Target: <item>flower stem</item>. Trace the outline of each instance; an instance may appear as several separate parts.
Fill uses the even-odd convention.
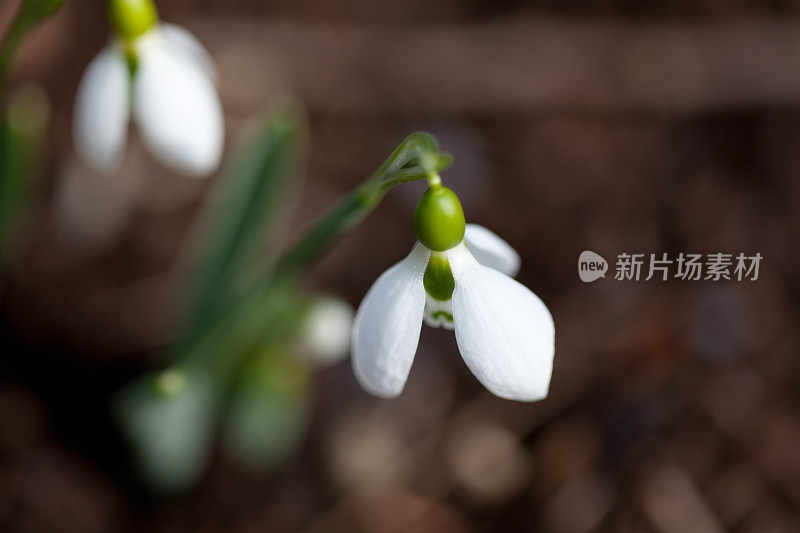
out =
[[[308,228],[295,243],[282,254],[263,277],[237,301],[232,302],[227,313],[207,328],[205,334],[195,338],[186,339],[174,354],[178,359],[195,358],[205,359],[220,370],[216,375],[223,377],[235,364],[233,354],[246,352],[248,347],[278,330],[285,331],[288,327],[282,317],[297,304],[292,288],[302,275],[320,259],[338,239],[352,230],[377,206],[385,195],[394,185],[427,177],[432,167],[422,168],[422,161],[432,166],[434,174],[450,165],[450,156],[440,153],[432,137],[424,133],[416,133],[406,138],[373,175],[347,194],[329,211]]]
[[[427,175],[427,180],[430,188],[434,189],[438,188],[442,186],[442,181],[440,175],[436,172],[431,171]]]

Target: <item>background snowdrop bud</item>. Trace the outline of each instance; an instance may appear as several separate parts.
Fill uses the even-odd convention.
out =
[[[414,215],[414,233],[420,242],[433,251],[443,251],[451,249],[460,243],[464,236],[465,228],[465,219],[461,203],[453,191],[446,187],[439,185],[434,185],[421,196]]]
[[[272,345],[264,348],[264,352],[255,354],[243,363],[239,377],[232,390],[227,416],[222,429],[222,450],[248,473],[265,472],[282,464],[291,453],[296,450],[306,430],[309,417],[309,366],[289,350]]]
[[[131,40],[137,38],[146,32],[155,25],[158,19],[157,12],[154,3],[150,0],[109,0],[108,5],[108,14],[110,23],[115,33],[124,40]]]
[[[179,493],[196,483],[203,473],[211,447],[214,424],[214,390],[210,376],[200,366],[188,366],[180,369],[169,369],[153,374],[147,374],[131,383],[118,393],[112,402],[112,414],[123,436],[131,445],[130,451],[135,477],[145,483],[154,496],[165,496]]]
[[[323,365],[330,365],[335,364],[345,359],[349,353],[350,345],[350,337],[354,314],[354,310],[346,301],[333,297],[323,297],[314,303],[308,313],[304,326],[302,341],[309,357],[313,362]]]
[[[175,368],[171,368],[163,371],[155,376],[152,383],[154,391],[165,398],[172,397],[182,392],[186,388],[187,376],[183,370]]]

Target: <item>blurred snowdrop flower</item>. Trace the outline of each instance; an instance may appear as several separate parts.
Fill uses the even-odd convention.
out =
[[[112,411],[121,432],[131,444],[132,458],[136,477],[145,482],[155,495],[167,495],[179,493],[194,484],[202,476],[211,448],[211,441],[214,425],[214,391],[210,378],[203,369],[196,366],[182,369],[173,368],[143,376],[118,393],[112,404]]]
[[[224,121],[220,102],[215,86],[216,74],[209,54],[189,32],[178,26],[159,22],[152,0],[109,0],[109,15],[116,37],[92,60],[82,78],[77,93],[73,121],[73,141],[79,155],[88,163],[102,171],[110,172],[119,167],[127,137],[129,117],[136,122],[145,145],[162,164],[175,171],[195,177],[206,176],[216,169],[221,158],[224,136]]]
[[[454,329],[458,348],[470,370],[489,391],[502,398],[523,401],[535,401],[546,397],[551,376],[554,352],[554,322],[546,306],[535,294],[511,277],[519,268],[519,256],[507,243],[484,227],[465,224],[463,211],[457,196],[434,176],[429,189],[421,198],[414,215],[414,229],[418,241],[408,256],[381,275],[369,290],[357,311],[352,332],[353,363],[355,375],[365,389],[380,397],[395,397],[402,392],[414,358],[423,321],[430,326]]]
[[[342,361],[349,355],[350,343],[350,334],[353,322],[354,310],[348,303],[338,298],[330,296],[319,297],[313,304],[305,318],[304,326],[301,339],[305,352],[312,362],[321,366],[330,366]]]

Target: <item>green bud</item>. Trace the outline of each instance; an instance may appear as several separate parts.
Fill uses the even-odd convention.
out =
[[[433,251],[443,251],[453,248],[462,241],[465,230],[465,219],[462,207],[458,198],[452,190],[440,185],[429,188],[423,195],[417,206],[414,217],[414,233],[419,241]]]
[[[447,301],[451,299],[455,287],[454,280],[448,260],[445,254],[437,252],[432,252],[423,277],[423,284],[426,291],[432,298],[441,301]]]
[[[170,368],[159,373],[155,376],[152,384],[156,393],[165,398],[170,398],[175,396],[183,391],[187,384],[187,375],[180,369],[174,368]]]
[[[115,33],[121,38],[127,40],[132,40],[142,35],[155,25],[158,20],[157,10],[152,0],[109,0],[108,5],[108,12],[110,23]]]

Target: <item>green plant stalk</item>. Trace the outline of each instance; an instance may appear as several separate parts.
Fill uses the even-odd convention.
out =
[[[0,117],[0,258],[4,259],[8,249],[13,244],[22,220],[27,212],[41,169],[41,156],[49,123],[50,105],[44,92],[37,86],[28,84],[21,87],[13,94],[6,113]]]
[[[388,191],[397,184],[425,178],[432,168],[438,172],[449,166],[451,159],[449,155],[439,153],[435,142],[429,134],[419,132],[411,135],[401,144],[376,172],[361,185],[347,195],[330,211],[309,228],[304,234],[278,261],[271,275],[275,280],[290,277],[295,273],[302,273],[315,263],[338,239],[352,230],[378,205]]]
[[[187,339],[188,345],[180,346],[173,357],[176,362],[201,359],[212,369],[212,375],[226,383],[237,366],[242,354],[247,353],[258,341],[285,330],[288,324],[281,318],[299,316],[287,310],[296,311],[297,292],[294,288],[300,277],[341,237],[353,229],[377,206],[388,191],[397,184],[425,178],[431,170],[438,172],[447,167],[451,160],[447,154],[440,154],[433,138],[425,133],[414,133],[406,139],[371,177],[346,196],[332,209],[308,229],[278,260],[268,274],[231,308],[231,312],[218,321],[206,334],[196,339]]]
[[[193,243],[197,249],[188,254],[194,259],[189,273],[191,298],[187,319],[186,335],[191,338],[200,335],[223,314],[242,287],[241,279],[249,274],[243,271],[254,251],[277,248],[274,244],[277,222],[285,211],[297,186],[299,170],[305,149],[306,139],[304,114],[298,105],[289,102],[275,108],[260,124],[256,132],[240,145],[230,164],[224,169],[220,185],[220,201],[212,203],[206,211]]]
[[[31,29],[57,12],[63,4],[65,0],[23,0],[20,5],[7,31],[0,42],[0,81],[4,77],[7,67],[19,44],[25,36]]]

